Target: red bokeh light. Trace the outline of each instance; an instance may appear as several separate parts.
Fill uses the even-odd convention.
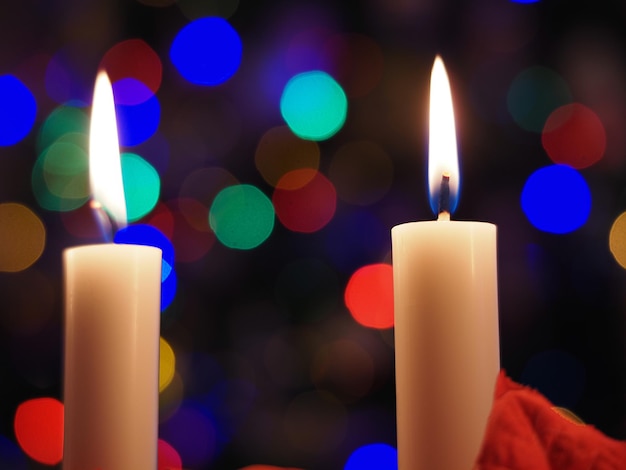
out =
[[[19,405],[16,411],[14,422],[14,428],[17,441],[23,451],[33,459],[47,465],[57,465],[63,458],[63,415],[64,411],[63,404],[54,398],[37,398],[26,401]]]
[[[320,230],[331,220],[335,213],[337,196],[334,185],[322,174],[315,170],[306,168],[290,171],[284,175],[277,184],[272,199],[276,214],[281,223],[290,230],[295,232],[310,233]]]
[[[176,450],[168,443],[160,438],[158,441],[158,470],[182,470],[182,461],[180,456]]]
[[[542,142],[544,149],[554,163],[565,164],[577,169],[585,168],[595,163],[603,157],[606,147],[606,133],[602,122],[594,111],[583,105],[574,103],[560,107],[553,111],[546,121],[542,134]]]
[[[393,284],[392,265],[380,263],[365,266],[355,271],[349,280],[345,290],[344,298],[346,306],[355,320],[362,325],[373,328],[382,329],[391,328],[394,324],[393,305]]]

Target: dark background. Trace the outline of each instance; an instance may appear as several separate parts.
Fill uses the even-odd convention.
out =
[[[163,203],[176,198],[185,175],[199,168],[219,167],[270,195],[272,190],[256,169],[253,156],[260,138],[269,128],[283,124],[278,107],[280,91],[294,70],[283,64],[291,41],[301,32],[320,29],[323,35],[353,33],[369,37],[379,48],[384,59],[379,80],[364,96],[350,97],[346,124],[334,137],[320,143],[320,171],[326,174],[339,147],[363,139],[380,145],[393,162],[393,184],[383,198],[362,208],[338,198],[334,220],[318,233],[304,234],[289,231],[278,222],[270,238],[255,250],[235,251],[216,242],[205,256],[193,263],[177,263],[178,289],[174,303],[163,315],[162,334],[177,352],[177,389],[162,400],[164,421],[183,399],[202,403],[211,410],[217,449],[208,461],[188,468],[236,469],[256,462],[313,469],[341,469],[353,449],[372,442],[395,443],[392,331],[379,331],[359,326],[344,306],[343,291],[352,272],[365,264],[390,261],[389,228],[402,222],[432,218],[425,189],[428,78],[434,55],[441,54],[451,75],[464,186],[455,219],[493,221],[498,227],[501,364],[511,377],[534,386],[610,436],[626,440],[625,273],[609,252],[608,235],[612,222],[625,209],[626,155],[626,3],[619,1],[543,1],[528,6],[500,0],[452,1],[369,0],[358,2],[241,1],[228,20],[241,36],[244,54],[239,72],[225,84],[213,88],[186,84],[169,60],[168,51],[176,32],[192,19],[184,15],[184,5],[206,14],[211,4],[217,13],[228,10],[227,3],[189,2],[156,7],[133,1],[27,1],[5,1],[0,8],[0,74],[12,73],[30,85],[39,105],[34,131],[17,145],[0,148],[0,200],[26,203],[45,222],[47,245],[42,257],[25,272],[0,274],[0,435],[14,441],[13,416],[18,405],[31,397],[61,397],[62,319],[62,248],[87,242],[67,234],[59,214],[38,207],[30,186],[38,128],[56,104],[46,95],[39,66],[25,66],[68,46],[74,52],[75,72],[90,90],[101,56],[121,39],[142,38],[155,50],[163,62],[163,81],[158,93],[162,114],[159,132],[170,145],[168,169],[161,174]],[[553,70],[568,83],[573,100],[594,109],[606,127],[607,147],[603,160],[581,171],[592,192],[592,210],[586,225],[564,236],[541,232],[530,224],[519,205],[525,180],[536,169],[551,163],[542,147],[540,134],[522,129],[506,110],[506,95],[513,80],[522,70],[539,65]],[[385,229],[382,235],[341,227],[340,223],[358,210],[374,215]],[[228,142],[220,140],[233,122],[239,137]],[[339,264],[334,253],[344,250],[354,254],[348,263]],[[36,318],[37,328],[24,328],[26,318]],[[184,113],[178,112],[179,103],[188,103]],[[353,243],[368,248],[350,251]],[[28,468],[46,468],[31,461]]]

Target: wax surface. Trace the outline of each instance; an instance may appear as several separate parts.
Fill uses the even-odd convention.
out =
[[[493,401],[493,392],[499,369],[499,345],[497,291],[496,225],[478,222],[430,221],[403,224],[392,228],[394,292],[397,416],[398,460],[400,470],[470,470],[477,457]]]
[[[66,307],[65,313],[64,430],[64,470],[106,469],[123,470],[155,470],[157,465],[158,387],[159,353],[161,252],[158,248],[133,245],[102,244],[72,248],[64,252]]]

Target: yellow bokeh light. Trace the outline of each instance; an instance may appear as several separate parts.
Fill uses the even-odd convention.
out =
[[[626,212],[624,212],[615,220],[610,230],[609,237],[609,244],[610,250],[616,260],[622,267],[626,269]]]
[[[175,373],[175,355],[173,349],[165,339],[160,338],[160,350],[159,373],[159,392],[163,391],[171,383]]]
[[[16,272],[24,270],[33,264],[43,254],[46,238],[46,230],[40,218],[26,206],[16,203],[1,203],[0,208],[0,271],[9,272]]]

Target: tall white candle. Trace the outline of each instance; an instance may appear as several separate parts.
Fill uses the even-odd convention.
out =
[[[157,465],[159,339],[161,267],[161,251],[155,247],[106,243],[72,248],[64,251],[65,298],[64,419],[64,470],[155,470]],[[90,179],[94,200],[120,225],[124,225],[126,216],[112,87],[107,76],[102,71],[97,78],[94,93],[90,134]]]
[[[449,215],[454,206],[458,191],[458,167],[456,141],[450,87],[443,63],[439,57],[435,61],[431,78],[429,157],[429,179],[431,196],[439,216],[438,220],[402,224],[392,228],[392,246],[394,283],[397,435],[399,470],[472,470],[480,448],[492,404],[495,384],[500,365],[499,350],[497,287],[496,226],[488,223],[450,221]]]

